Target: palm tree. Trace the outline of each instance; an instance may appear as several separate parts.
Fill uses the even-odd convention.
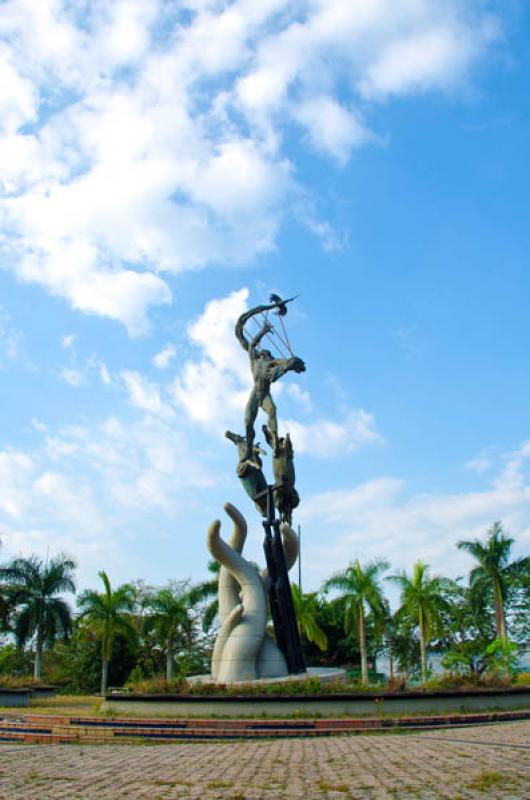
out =
[[[219,574],[221,566],[217,560],[210,560],[208,563],[208,571],[212,574],[211,578],[192,587],[189,592],[190,603],[194,605],[203,601],[209,600],[210,601],[204,609],[202,617],[202,627],[204,632],[207,632],[211,627],[218,612],[218,588]]]
[[[153,631],[157,637],[163,644],[166,654],[166,678],[169,682],[173,678],[174,658],[174,650],[180,635],[186,634],[189,627],[189,609],[190,605],[189,594],[182,586],[172,586],[158,590],[152,597],[149,602],[150,609],[146,622],[148,629]]]
[[[11,630],[11,619],[15,609],[13,601],[12,594],[6,585],[2,585],[0,588],[0,632],[6,632]]]
[[[389,667],[389,678],[392,682],[395,676],[394,672],[395,648],[395,644],[397,637],[397,621],[395,616],[391,611],[388,601],[385,598],[383,606],[381,618],[381,623],[383,639],[387,652]]]
[[[422,681],[427,680],[427,664],[426,653],[433,631],[439,624],[441,612],[449,606],[442,593],[452,582],[447,579],[430,576],[428,565],[418,560],[413,566],[412,577],[408,577],[404,571],[399,574],[390,576],[386,579],[397,584],[401,589],[400,607],[397,613],[398,620],[402,618],[408,619],[418,626],[420,642],[421,665]]]
[[[6,593],[17,610],[14,615],[14,624],[13,628],[18,645],[22,647],[35,636],[34,680],[40,679],[42,668],[42,655],[45,644],[52,645],[57,638],[68,639],[72,625],[72,611],[67,602],[57,595],[63,592],[75,592],[74,573],[76,566],[75,562],[61,554],[50,560],[43,561],[35,556],[27,558],[17,558],[0,568],[0,578],[7,582]]]
[[[318,602],[316,593],[302,593],[298,585],[293,583],[291,586],[292,595],[299,632],[304,635],[307,640],[314,643],[321,651],[326,651],[328,644],[327,635],[318,622]]]
[[[469,580],[472,596],[476,601],[488,591],[492,592],[494,601],[496,632],[499,639],[506,640],[507,636],[506,629],[505,606],[508,590],[515,580],[530,577],[530,557],[525,557],[509,562],[510,552],[515,540],[504,533],[501,522],[497,520],[488,531],[485,543],[479,540],[465,541],[459,541],[456,547],[467,552],[475,558],[478,563],[470,572]]]
[[[366,614],[370,610],[376,619],[384,613],[384,597],[379,581],[380,574],[389,568],[388,562],[381,560],[373,561],[363,568],[358,559],[343,571],[337,573],[327,580],[324,586],[325,591],[332,589],[338,589],[342,591],[341,601],[344,605],[345,614],[344,619],[345,632],[349,633],[352,629],[356,629],[358,634],[361,657],[361,672],[363,685],[368,682],[368,666],[366,636]]]
[[[126,633],[134,629],[130,614],[133,610],[135,601],[135,593],[133,587],[129,584],[123,584],[113,591],[108,576],[103,570],[98,573],[104,585],[104,591],[100,593],[94,590],[86,590],[78,597],[78,606],[82,610],[78,620],[85,621],[91,627],[101,643],[101,694],[105,695],[107,691],[108,677],[108,669],[111,656],[114,636],[120,631]]]

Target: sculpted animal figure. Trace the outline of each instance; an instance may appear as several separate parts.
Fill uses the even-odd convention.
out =
[[[282,486],[275,491],[275,505],[280,513],[281,519],[290,525],[292,521],[292,511],[300,504],[300,498],[295,486],[294,452],[289,433],[282,437],[275,436],[265,424],[262,428],[266,440],[273,452],[272,460],[275,483]]]
[[[212,678],[220,683],[286,676],[288,672],[284,657],[273,639],[267,632],[268,611],[267,606],[267,588],[268,576],[266,570],[261,573],[241,555],[247,534],[247,526],[243,515],[232,505],[228,503],[223,507],[234,524],[233,531],[228,543],[223,540],[220,534],[221,522],[217,519],[209,526],[207,539],[210,552],[221,564],[219,579],[219,613],[221,625],[213,650],[211,670]],[[288,570],[292,567],[298,556],[298,538],[289,526],[284,524],[281,530]]]
[[[234,443],[238,449],[239,459],[236,472],[246,492],[253,501],[258,494],[265,491],[267,487],[267,482],[262,470],[263,463],[260,456],[266,453],[260,448],[258,443],[253,446],[251,458],[246,458],[247,448],[247,443],[245,437],[227,430],[224,436]],[[264,495],[255,502],[257,510],[265,517],[267,508],[267,497]]]

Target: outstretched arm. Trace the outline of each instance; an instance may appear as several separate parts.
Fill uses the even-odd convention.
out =
[[[254,354],[256,348],[259,344],[263,337],[272,331],[272,327],[269,323],[265,323],[260,331],[251,339],[249,349],[250,354]]]
[[[305,371],[305,362],[300,358],[296,356],[289,359],[275,359],[271,365],[271,383],[276,381],[289,371],[293,371],[300,373]]]

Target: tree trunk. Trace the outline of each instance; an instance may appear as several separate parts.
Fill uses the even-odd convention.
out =
[[[388,648],[389,670],[389,678],[392,682],[393,681],[395,676],[394,675],[393,652],[392,644],[390,640],[388,642]]]
[[[174,667],[173,646],[171,641],[168,641],[167,646],[166,674],[166,680],[171,681],[173,677],[174,671]]]
[[[106,695],[108,686],[108,672],[109,660],[111,652],[111,629],[110,620],[107,618],[105,622],[105,627],[104,636],[101,643],[101,653],[102,663],[100,692],[102,696]]]
[[[423,617],[420,612],[419,628],[420,642],[421,664],[422,682],[425,682],[427,679],[427,669],[426,646],[425,627]]]
[[[495,610],[496,626],[497,638],[505,641],[507,637],[504,610],[504,603],[500,584],[496,581],[495,588]]]
[[[34,665],[34,680],[38,680],[41,678],[42,666],[42,654],[43,648],[42,641],[40,641],[38,636],[36,644],[35,660]]]
[[[364,610],[363,606],[361,604],[359,611],[359,638],[361,657],[361,666],[362,684],[365,685],[368,683],[368,664],[367,660],[366,637],[365,627]]]
[[[104,655],[102,658],[101,683],[100,692],[102,696],[106,695],[107,691],[108,677],[108,664],[109,666],[108,658]]]
[[[44,627],[42,619],[43,617],[42,611],[39,611],[39,614],[37,626],[36,647],[35,653],[34,672],[34,680],[38,680],[41,678],[42,666],[42,660],[44,637]]]

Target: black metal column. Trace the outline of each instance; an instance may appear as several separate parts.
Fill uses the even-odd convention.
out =
[[[267,516],[263,523],[265,531],[264,550],[269,576],[268,594],[277,643],[285,657],[290,675],[305,672],[306,668],[300,640],[281,536],[279,520],[275,517],[275,511],[273,493],[277,487],[268,485],[267,490]]]

